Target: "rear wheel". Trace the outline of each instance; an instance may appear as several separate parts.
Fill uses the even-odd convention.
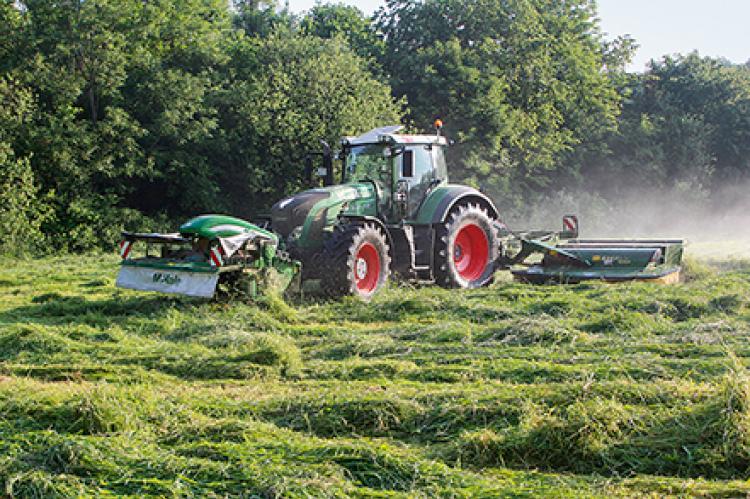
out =
[[[389,249],[385,235],[375,224],[367,223],[363,224],[348,224],[337,227],[330,239],[326,242],[324,260],[328,267],[322,281],[327,294],[336,295],[352,294],[366,300],[370,298],[386,284],[390,271],[390,262]]]
[[[498,252],[498,237],[491,218],[485,209],[477,205],[465,204],[455,209],[448,215],[447,220],[437,228],[435,252],[435,276],[438,284],[445,287],[474,288],[484,286],[492,281]]]

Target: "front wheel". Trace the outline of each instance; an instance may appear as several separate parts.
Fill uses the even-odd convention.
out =
[[[323,281],[324,287],[329,294],[336,295],[351,294],[366,300],[370,299],[374,294],[385,286],[390,273],[390,263],[389,248],[384,232],[374,224],[366,223],[364,224],[348,224],[337,227],[331,237],[326,243],[324,259],[328,265]]]
[[[499,249],[499,240],[491,218],[485,209],[471,204],[465,204],[452,211],[445,222],[438,227],[435,249],[435,276],[438,284],[444,287],[455,288],[474,288],[484,286],[492,281]]]

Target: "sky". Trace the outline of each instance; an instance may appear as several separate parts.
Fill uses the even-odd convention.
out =
[[[650,59],[660,59],[663,55],[679,53],[685,54],[697,50],[702,56],[723,57],[735,63],[743,63],[750,60],[750,0],[598,0],[602,30],[611,38],[627,34],[631,35],[640,46],[628,70],[643,71]],[[368,15],[382,4],[381,0],[343,1],[358,7]],[[315,0],[288,0],[291,11],[298,12],[309,9],[315,4]]]

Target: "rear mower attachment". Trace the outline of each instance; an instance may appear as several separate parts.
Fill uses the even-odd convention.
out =
[[[553,283],[572,284],[593,280],[608,282],[643,281],[671,284],[679,282],[684,241],[677,239],[579,239],[576,217],[566,216],[564,220],[564,231],[559,233],[548,233],[540,238],[530,239],[522,235],[518,238],[522,249],[512,257],[501,259],[500,264],[511,270],[516,281],[536,284]],[[531,256],[536,256],[535,260],[527,262]]]

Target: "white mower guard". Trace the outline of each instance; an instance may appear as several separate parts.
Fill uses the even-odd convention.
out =
[[[192,272],[180,270],[170,270],[126,265],[121,267],[116,282],[117,287],[143,291],[151,291],[174,294],[178,294],[195,297],[213,298],[219,278],[219,272]]]

